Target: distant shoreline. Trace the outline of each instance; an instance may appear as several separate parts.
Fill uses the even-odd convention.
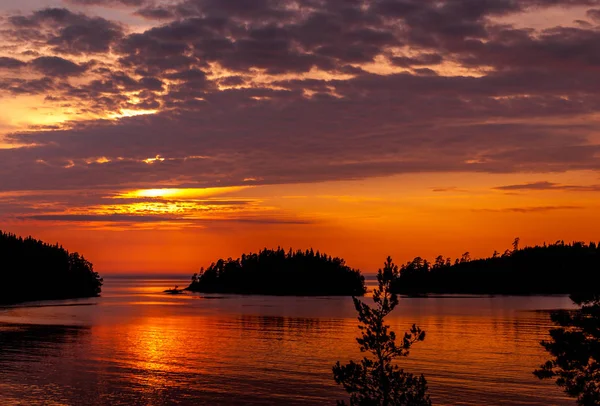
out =
[[[502,255],[496,252],[489,258],[471,259],[468,252],[452,263],[451,259],[440,256],[432,263],[419,257],[401,266],[399,277],[392,283],[395,293],[404,295],[445,294],[512,296],[557,295],[567,295],[575,293],[596,292],[600,290],[600,245],[594,242],[588,244],[581,242],[566,243],[562,241],[547,245],[519,248],[519,239],[515,239],[512,250],[506,250]]]

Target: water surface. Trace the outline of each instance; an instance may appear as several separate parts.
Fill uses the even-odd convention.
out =
[[[188,294],[184,295],[164,295],[161,290],[186,282],[148,279],[112,279],[108,278],[101,298],[53,302],[41,302],[0,309],[0,404],[55,405],[197,405],[331,405],[345,396],[332,380],[331,367],[337,360],[344,362],[361,357],[354,339],[358,332],[355,312],[350,298],[307,298]],[[575,405],[551,382],[537,380],[531,372],[547,358],[538,341],[548,337],[549,310],[573,307],[568,297],[437,297],[433,298],[403,298],[389,320],[398,333],[416,323],[427,332],[426,340],[413,348],[409,357],[402,360],[406,370],[427,375],[433,402],[439,405]]]

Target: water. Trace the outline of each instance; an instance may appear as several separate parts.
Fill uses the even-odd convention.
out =
[[[187,294],[166,296],[162,291],[184,281],[107,279],[102,298],[54,302],[42,302],[0,309],[0,405],[274,405],[331,405],[346,396],[332,380],[331,367],[337,360],[344,362],[361,357],[354,339],[357,334],[356,315],[350,298],[301,298]],[[538,341],[548,337],[549,310],[573,307],[568,297],[442,297],[436,298],[402,298],[389,323],[400,333],[416,323],[427,332],[426,340],[416,345],[403,363],[406,370],[427,375],[434,405],[575,405],[551,382],[537,380],[531,372],[547,358]]]

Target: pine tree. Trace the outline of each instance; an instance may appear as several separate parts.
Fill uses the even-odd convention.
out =
[[[398,277],[399,271],[389,256],[384,267],[378,271],[377,279],[380,286],[374,290],[373,297],[375,306],[371,307],[355,297],[353,299],[360,323],[361,337],[357,339],[361,352],[370,353],[371,357],[364,357],[358,364],[353,361],[343,366],[338,362],[333,368],[334,380],[350,394],[350,406],[360,406],[431,405],[424,376],[415,376],[399,368],[395,361],[399,358],[409,356],[409,350],[414,343],[425,340],[425,332],[415,325],[406,333],[399,345],[396,340],[396,335],[385,322],[385,318],[398,304],[398,296],[391,291],[391,282]],[[346,405],[345,401],[340,401],[337,405]]]
[[[542,346],[554,357],[533,373],[540,379],[555,379],[557,385],[563,388],[569,396],[577,398],[577,403],[582,406],[600,405],[600,294],[587,294],[585,295],[572,295],[571,298],[580,308],[574,312],[564,311],[553,312],[551,317],[557,328],[550,330],[551,341],[542,341]]]

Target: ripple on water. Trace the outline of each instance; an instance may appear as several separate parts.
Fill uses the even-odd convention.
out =
[[[0,309],[0,404],[147,405],[179,404],[250,405],[332,405],[345,394],[332,381],[331,367],[335,362],[361,358],[355,340],[358,331],[352,301],[348,298],[299,298],[188,294],[176,296],[162,294],[162,290],[185,282],[179,281],[107,280],[103,298]],[[438,297],[434,298],[403,298],[389,321],[399,333],[416,322],[428,333],[425,342],[418,344],[403,362],[406,370],[427,375],[433,401],[439,405],[574,405],[550,382],[542,382],[533,377],[532,370],[546,359],[539,341],[547,336],[550,323],[547,310],[569,307],[571,302],[565,297],[510,298],[504,297]]]

